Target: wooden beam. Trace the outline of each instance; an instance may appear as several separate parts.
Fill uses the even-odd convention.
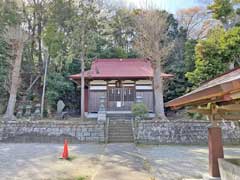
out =
[[[217,107],[218,111],[229,112],[240,112],[240,104],[231,104],[227,105],[219,106]]]
[[[225,101],[231,101],[231,99],[226,100],[228,99],[226,99],[226,95],[216,98],[208,99],[205,99],[201,100],[185,104],[184,106],[194,106],[205,105],[209,103],[217,103]],[[170,108],[174,110],[182,108],[182,106],[173,106]]]
[[[235,93],[231,93],[230,96],[232,99],[240,99],[240,92],[233,92]]]
[[[227,121],[240,121],[240,115],[230,114],[231,115],[227,114],[216,114],[215,116],[215,120],[222,121],[223,119]]]
[[[78,85],[80,85],[80,82],[71,78],[70,79],[70,80]]]
[[[191,113],[200,113],[206,115],[210,115],[211,114],[211,110],[206,108],[205,109],[203,108],[194,108],[186,110]]]
[[[197,107],[189,109],[186,111],[193,113],[199,113],[205,115],[209,116],[207,117],[214,117],[214,120],[209,119],[212,121],[216,121],[215,120],[220,121],[224,120],[235,121],[240,121],[240,104],[230,104],[228,105],[220,106],[214,105],[214,109],[212,106],[208,107]],[[234,114],[235,112],[239,112],[239,114]]]

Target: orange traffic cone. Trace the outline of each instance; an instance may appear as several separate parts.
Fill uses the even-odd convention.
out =
[[[64,141],[64,149],[62,155],[63,160],[64,159],[68,159],[68,143],[66,139]]]

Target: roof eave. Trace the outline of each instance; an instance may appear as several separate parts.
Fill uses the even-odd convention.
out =
[[[240,79],[238,79],[236,80],[217,85],[192,94],[186,95],[180,97],[165,103],[165,107],[173,107],[171,108],[182,107],[187,105],[196,104],[203,104],[203,100],[205,100],[210,99],[210,100],[215,98],[216,99],[219,97],[223,96],[233,91],[240,90]]]

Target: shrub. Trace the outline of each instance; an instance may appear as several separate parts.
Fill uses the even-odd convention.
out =
[[[147,116],[148,110],[145,104],[143,103],[135,103],[137,104],[133,104],[131,108],[131,110],[133,114],[136,118],[141,120],[142,119],[146,118]]]

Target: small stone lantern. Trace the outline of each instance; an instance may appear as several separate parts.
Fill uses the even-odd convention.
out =
[[[30,105],[26,105],[26,110],[24,115],[27,117],[30,117],[31,116],[31,112],[32,106]]]
[[[41,112],[40,108],[41,110],[41,105],[39,103],[35,105],[35,110],[33,114],[33,117],[35,120],[39,120],[41,117]]]
[[[105,111],[105,104],[104,106],[105,102],[105,96],[101,96],[100,99],[100,104],[99,111]]]
[[[16,113],[17,118],[22,118],[23,114],[23,109],[24,109],[22,105],[20,105],[17,109],[17,115]]]
[[[98,119],[96,120],[101,121],[106,121],[106,111],[104,103],[105,105],[105,96],[101,96],[100,99],[100,105],[98,113]]]

